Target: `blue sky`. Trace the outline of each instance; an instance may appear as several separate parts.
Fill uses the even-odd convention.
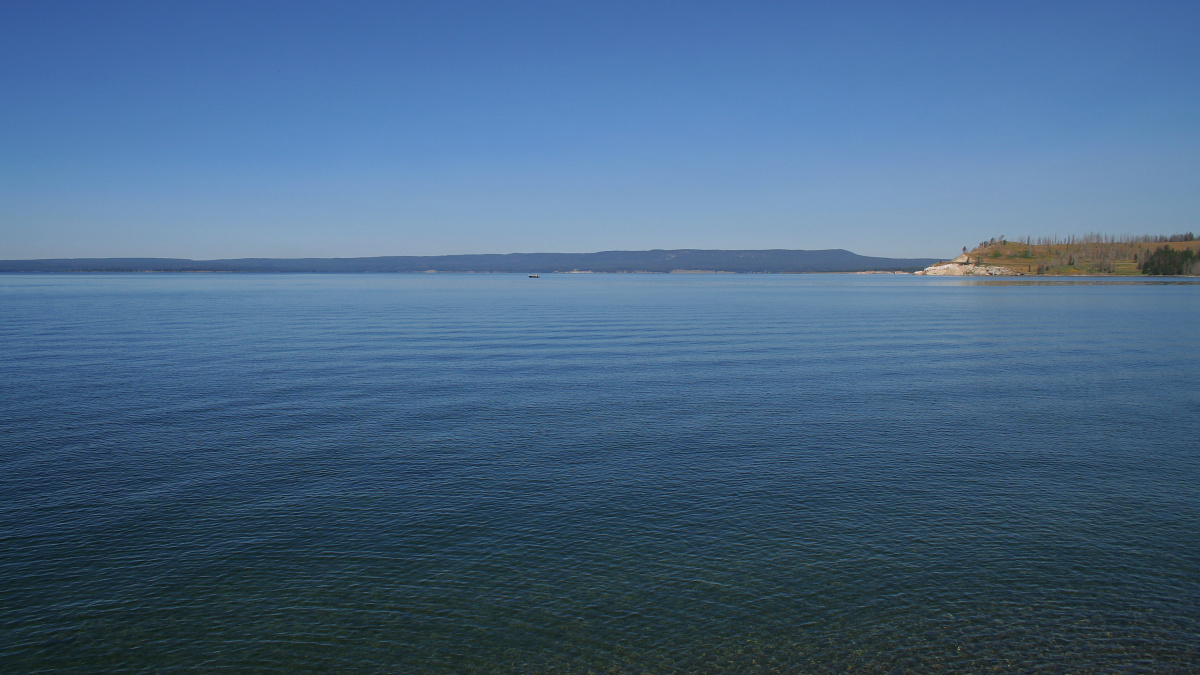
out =
[[[0,13],[0,258],[154,256],[195,258],[400,255],[668,248],[843,248],[869,255],[942,257],[992,236],[1200,231],[1200,2],[958,2],[941,3],[479,2],[394,3],[221,2],[8,2]]]

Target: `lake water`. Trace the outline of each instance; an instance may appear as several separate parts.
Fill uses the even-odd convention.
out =
[[[1194,281],[1091,279],[970,279],[835,275],[310,275],[0,275],[0,670],[8,672],[595,672],[1186,671],[1200,668],[1200,286]]]

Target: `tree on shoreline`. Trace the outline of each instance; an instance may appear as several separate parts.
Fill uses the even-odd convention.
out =
[[[1168,246],[1163,246],[1158,248],[1140,264],[1143,274],[1168,276],[1181,275],[1195,275],[1200,273],[1200,260],[1192,249],[1175,250]]]

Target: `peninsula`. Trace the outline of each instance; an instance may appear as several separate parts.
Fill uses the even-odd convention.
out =
[[[948,261],[937,263],[915,273],[924,275],[973,276],[1052,275],[1200,275],[1200,241],[1191,233],[1173,235],[1113,236],[1096,234],[1063,238],[1053,237],[1008,239],[1002,236],[990,239]]]

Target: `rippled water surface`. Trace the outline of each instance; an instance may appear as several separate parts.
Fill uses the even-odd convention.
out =
[[[0,671],[620,672],[1177,671],[1200,669],[1200,285],[1193,283],[1041,280],[995,281],[873,276],[661,275],[140,275],[0,276]]]

